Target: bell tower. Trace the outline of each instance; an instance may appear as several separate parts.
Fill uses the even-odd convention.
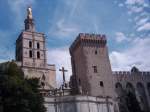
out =
[[[45,61],[47,60],[46,57],[45,38],[45,35],[42,33],[35,32],[35,29],[34,20],[32,16],[32,11],[31,7],[28,7],[27,10],[27,17],[24,22],[25,22],[25,29],[20,35],[16,42],[16,59],[17,61],[21,61],[22,62],[22,66],[24,67],[29,66],[27,67],[41,68],[45,68],[47,62]]]
[[[50,87],[55,87],[56,85],[56,78],[55,69],[55,65],[51,65],[47,64],[46,52],[45,39],[45,35],[44,33],[36,32],[35,27],[34,20],[32,14],[32,9],[33,8],[29,7],[27,9],[27,14],[26,18],[24,22],[25,23],[25,27],[24,31],[21,32],[17,40],[16,41],[16,61],[23,70],[26,77],[36,77],[42,79],[42,77],[45,77],[44,85],[42,80],[42,85],[46,86],[47,85]]]

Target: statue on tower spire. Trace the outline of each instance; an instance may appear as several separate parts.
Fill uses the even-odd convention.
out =
[[[29,7],[27,9],[27,17],[28,19],[32,19],[32,9],[33,8]]]
[[[34,20],[32,14],[32,8],[29,6],[27,9],[27,17],[24,22],[25,24],[25,30],[28,31],[34,32],[35,30]]]

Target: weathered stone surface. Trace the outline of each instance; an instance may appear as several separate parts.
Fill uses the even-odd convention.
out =
[[[113,103],[112,103],[113,101],[109,98],[104,98],[88,96],[82,96],[78,95],[76,96],[70,96],[54,97],[45,97],[45,105],[47,108],[47,112],[113,112]]]

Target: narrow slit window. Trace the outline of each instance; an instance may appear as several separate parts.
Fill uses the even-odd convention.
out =
[[[37,51],[37,58],[40,59],[40,53],[41,52]]]
[[[29,53],[29,57],[32,58],[32,50],[30,50]]]
[[[29,48],[32,48],[32,43],[33,42],[29,41]]]
[[[41,44],[37,43],[37,49],[40,49],[40,45]]]
[[[95,55],[97,55],[97,50],[95,50]]]
[[[79,85],[81,85],[81,81],[79,77]]]

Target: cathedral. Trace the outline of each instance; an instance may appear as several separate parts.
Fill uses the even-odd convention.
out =
[[[55,64],[51,65],[47,64],[46,47],[45,42],[46,44],[45,34],[36,31],[33,17],[32,16],[32,11],[31,7],[27,7],[27,16],[24,22],[25,26],[25,30],[21,32],[16,41],[16,58],[15,63],[22,69],[24,73],[26,78],[30,78],[35,77],[40,78],[41,92],[45,99],[45,105],[47,109],[47,112],[134,112],[134,110],[138,110],[135,112],[150,112],[150,71],[141,71],[136,67],[132,67],[130,71],[112,71],[108,51],[107,43],[107,39],[105,35],[98,34],[80,33],[71,45],[69,49],[71,57],[72,71],[72,75],[70,79],[69,83],[66,83],[64,75],[64,81],[60,88],[57,88],[56,83],[56,73]],[[62,70],[63,74],[65,72],[64,67]]]

